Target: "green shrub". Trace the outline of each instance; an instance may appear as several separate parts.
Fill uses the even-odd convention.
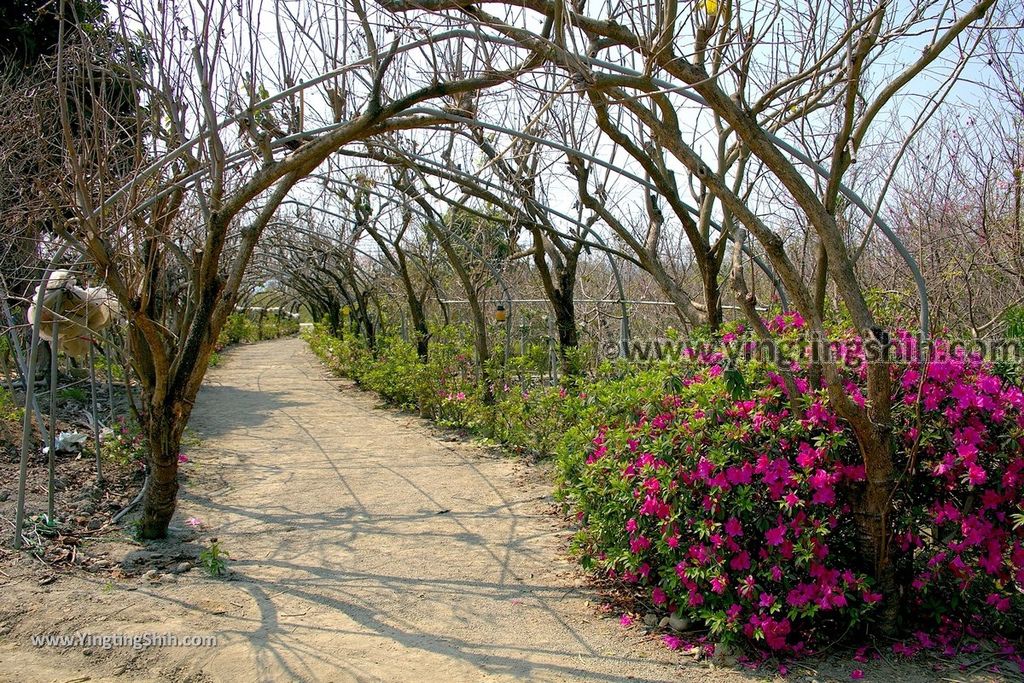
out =
[[[266,313],[261,323],[258,318],[258,313],[235,312],[229,316],[218,338],[218,347],[241,343],[251,343],[264,340],[273,339],[297,333],[299,329],[299,321],[288,316],[278,317],[276,313]]]
[[[257,340],[257,328],[255,323],[248,318],[244,313],[237,312],[230,315],[221,331],[218,341],[224,345]]]
[[[7,389],[0,387],[0,420],[5,421],[21,422],[23,418],[23,409],[16,404],[11,394]]]

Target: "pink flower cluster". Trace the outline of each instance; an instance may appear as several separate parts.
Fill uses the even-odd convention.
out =
[[[742,639],[775,652],[798,654],[873,614],[885,599],[865,573],[854,511],[867,476],[851,429],[830,407],[824,390],[812,390],[798,365],[794,367],[802,405],[795,411],[781,375],[769,371],[754,377],[751,393],[740,398],[731,394],[722,375],[722,357],[694,357],[679,394],[664,396],[659,405],[636,411],[632,417],[600,425],[584,460],[587,471],[573,496],[592,551],[610,576],[644,587],[652,605],[702,621],[725,639]],[[1024,615],[1024,508],[1024,391],[1004,382],[977,358],[939,351],[924,365],[915,361],[914,337],[903,332],[896,336],[893,376],[897,468],[905,472],[895,493],[892,553],[913,577],[914,612],[937,625],[984,612],[995,630]],[[863,405],[867,366],[852,363],[848,372],[847,393]],[[805,326],[797,314],[785,314],[767,322],[771,330],[782,332]],[[857,356],[859,344],[846,344],[847,353]],[[949,601],[950,590],[964,599]]]
[[[1021,613],[1021,592],[1024,588],[1024,531],[1019,523],[1024,499],[1024,390],[1000,379],[980,358],[940,346],[927,364],[909,363],[898,377],[899,400],[905,415],[917,414],[917,396],[921,397],[922,419],[907,424],[903,438],[906,457],[920,474],[904,492],[906,504],[921,512],[900,518],[896,542],[900,550],[913,558],[914,574],[912,585],[919,609],[939,620],[950,614],[950,590],[965,596],[963,617],[971,610],[985,611],[998,623],[1009,623],[1011,612]],[[916,340],[904,335],[901,346],[913,353]]]

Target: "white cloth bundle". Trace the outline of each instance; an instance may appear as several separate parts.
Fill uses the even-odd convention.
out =
[[[120,314],[119,304],[107,289],[100,287],[77,287],[74,275],[64,269],[53,272],[48,280],[41,313],[40,337],[52,342],[52,322],[56,316],[58,323],[58,344],[61,351],[75,357],[85,356],[88,352],[91,336],[110,325]],[[29,322],[34,320],[37,289],[27,313]]]

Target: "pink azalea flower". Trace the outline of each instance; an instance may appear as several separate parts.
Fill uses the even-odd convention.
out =
[[[1009,611],[1011,604],[1009,596],[1003,596],[993,593],[988,596],[985,603],[993,607],[1000,612],[1005,612]]]
[[[855,680],[864,679],[864,671],[860,669],[855,669],[851,671],[850,678]]]
[[[651,545],[649,540],[643,536],[639,536],[630,541],[630,549],[633,554],[638,554],[644,550],[648,549]]]
[[[731,569],[738,571],[742,571],[747,569],[751,566],[751,562],[749,554],[747,551],[743,550],[731,559],[729,565]]]
[[[982,467],[976,464],[973,464],[968,467],[968,482],[973,486],[977,486],[983,484],[987,481],[987,473]]]
[[[784,541],[786,530],[786,525],[780,525],[765,532],[765,540],[768,545],[773,546],[779,546]]]

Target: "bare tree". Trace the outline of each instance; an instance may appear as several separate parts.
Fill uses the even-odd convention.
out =
[[[121,129],[111,119],[84,120],[73,106],[60,108],[65,150],[63,159],[72,194],[54,199],[74,216],[59,228],[64,237],[90,258],[121,304],[129,323],[128,339],[134,367],[142,386],[151,475],[144,499],[140,533],[147,539],[164,536],[176,503],[178,447],[220,328],[234,309],[247,266],[260,237],[291,190],[338,149],[354,141],[397,130],[429,124],[434,119],[413,113],[414,106],[429,99],[482,90],[514,77],[537,62],[529,50],[504,49],[501,66],[494,66],[495,48],[454,31],[423,40],[414,24],[399,32],[387,49],[378,48],[384,33],[364,19],[359,45],[348,35],[348,53],[322,53],[332,47],[277,13],[271,21],[300,48],[271,55],[261,50],[261,23],[268,17],[226,1],[203,6],[119,5],[120,29],[127,43],[133,29],[141,32],[147,49],[146,68],[130,71],[139,124],[134,135],[135,164],[131,172],[113,176],[103,165],[112,135]],[[431,60],[441,53],[476,55],[474,72],[453,74],[435,66],[455,59]],[[303,74],[313,55],[340,66],[324,73]],[[76,101],[66,61],[57,66],[68,101]],[[329,87],[342,74],[347,74],[345,93]],[[75,126],[89,130],[88,144],[79,144]],[[362,15],[361,4],[331,10]],[[271,88],[281,88],[281,95],[264,97]],[[318,93],[322,107],[314,106],[312,93]]]

